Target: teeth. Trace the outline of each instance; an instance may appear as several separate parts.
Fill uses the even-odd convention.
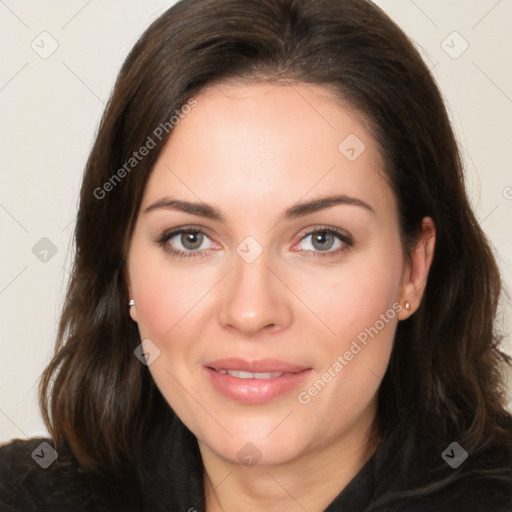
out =
[[[256,373],[238,370],[233,370],[219,369],[218,372],[222,374],[228,374],[234,377],[242,379],[269,379],[279,377],[286,375],[292,375],[288,372],[258,372]]]

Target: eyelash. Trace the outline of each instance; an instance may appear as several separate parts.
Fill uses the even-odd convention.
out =
[[[173,257],[186,258],[191,258],[204,257],[204,253],[208,250],[194,251],[189,250],[183,251],[172,248],[167,243],[171,238],[184,233],[200,233],[209,238],[207,234],[202,229],[189,226],[164,232],[155,242],[167,253]],[[300,243],[307,237],[312,234],[319,233],[328,233],[333,235],[339,240],[344,243],[344,246],[333,251],[314,251],[308,250],[313,256],[323,258],[336,256],[349,250],[354,244],[351,237],[340,230],[330,227],[316,227],[301,234]]]

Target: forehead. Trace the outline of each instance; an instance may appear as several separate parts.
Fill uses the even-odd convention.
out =
[[[185,199],[236,206],[271,209],[277,204],[298,202],[301,198],[310,198],[328,193],[340,193],[357,196],[366,201],[381,203],[383,207],[393,208],[394,196],[384,177],[382,157],[362,118],[347,107],[329,90],[319,85],[262,83],[242,84],[225,83],[209,87],[196,97],[197,106],[184,115],[174,128],[155,165],[147,186],[144,203],[156,200],[164,194],[180,195]]]

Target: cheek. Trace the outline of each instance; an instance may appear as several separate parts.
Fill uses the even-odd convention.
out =
[[[383,331],[383,337],[393,329],[387,321],[382,327],[381,315],[387,315],[386,320],[396,321],[396,308],[400,307],[397,303],[399,297],[401,270],[401,255],[389,254],[371,254],[367,257],[353,260],[352,264],[340,267],[339,271],[320,274],[303,282],[302,288],[300,293],[314,315],[306,315],[314,321],[322,321],[326,339],[333,339],[333,344],[339,349],[370,327],[377,323],[377,327]]]
[[[172,328],[182,315],[179,306],[184,303],[179,300],[180,294],[176,292],[177,288],[175,282],[171,288],[162,275],[154,271],[146,271],[140,278],[137,283],[136,292],[137,302],[136,300],[137,321],[141,336],[157,340],[162,340],[168,331]]]
[[[149,369],[156,384],[172,407],[182,410],[187,401],[178,382],[188,382],[190,378],[188,374],[196,349],[194,330],[199,323],[197,316],[200,312],[200,300],[207,290],[206,276],[200,277],[197,272],[189,272],[184,266],[173,265],[165,254],[159,255],[153,250],[138,250],[134,248],[131,259],[130,276],[134,295],[136,299],[136,319],[141,339],[149,339],[157,345],[161,355],[150,365]]]
[[[324,334],[317,338],[315,352],[321,355],[315,379],[302,392],[298,397],[301,404],[311,405],[319,415],[329,417],[332,423],[328,428],[334,432],[341,425],[349,426],[365,409],[375,395],[388,365],[398,320],[397,310],[401,307],[396,303],[400,272],[399,264],[392,268],[382,261],[393,261],[382,259],[369,266],[363,265],[360,269],[353,265],[347,273],[342,272],[328,286],[311,290],[309,296],[311,307],[326,325],[319,324]],[[310,323],[319,321],[312,316]]]
[[[317,377],[321,382],[315,381],[312,398],[319,410],[325,410],[325,414],[332,414],[339,422],[347,420],[345,416],[347,410],[361,412],[375,393],[386,370],[393,345],[398,319],[398,310],[402,307],[398,303],[402,269],[401,245],[388,242],[379,245],[387,250],[375,250],[356,255],[345,265],[341,265],[338,272],[318,274],[315,279],[308,279],[301,293],[308,299],[307,303],[318,318],[308,314],[309,324],[315,323],[323,333],[317,340],[315,352],[321,355]],[[333,413],[332,404],[338,404],[341,410]],[[306,388],[306,399],[310,396]]]
[[[130,274],[133,292],[136,299],[136,305],[137,323],[142,337],[163,341],[168,337],[170,338],[175,330],[179,330],[180,324],[189,322],[195,311],[195,307],[211,286],[208,284],[212,278],[211,274],[203,270],[197,270],[191,271],[181,264],[173,264],[165,253],[151,249],[133,247],[132,252]]]

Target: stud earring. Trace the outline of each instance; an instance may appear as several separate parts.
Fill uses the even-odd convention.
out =
[[[410,303],[409,302],[405,302],[405,309],[409,311],[410,311],[412,307]]]
[[[128,304],[129,306],[130,307],[134,305],[135,303],[133,299],[131,299]]]

